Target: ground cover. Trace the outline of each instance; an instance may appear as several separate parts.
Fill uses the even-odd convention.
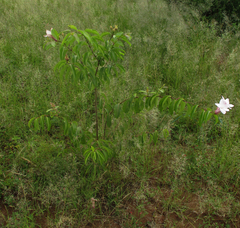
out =
[[[240,205],[239,190],[239,82],[239,31],[230,28],[220,35],[216,22],[208,24],[200,20],[197,11],[192,9],[182,11],[173,4],[168,4],[163,1],[66,1],[45,0],[47,1],[10,0],[0,3],[0,78],[1,84],[0,105],[0,224],[5,227],[240,227],[239,210]],[[58,31],[66,30],[71,23],[81,29],[91,28],[102,32],[108,30],[111,25],[118,25],[119,30],[132,35],[131,46],[124,46],[126,55],[122,63],[126,71],[113,78],[110,84],[102,87],[100,91],[115,102],[121,102],[139,90],[156,91],[163,86],[165,95],[181,98],[190,103],[214,110],[221,97],[229,98],[234,108],[225,114],[219,114],[220,121],[216,125],[212,120],[199,127],[194,119],[190,120],[183,115],[173,115],[153,109],[132,115],[132,125],[123,132],[119,130],[114,137],[110,134],[108,139],[114,141],[114,155],[103,167],[99,167],[96,177],[86,165],[80,149],[75,147],[56,121],[50,132],[36,132],[27,126],[30,119],[41,115],[51,108],[51,103],[59,107],[59,112],[70,121],[75,121],[83,127],[94,121],[88,117],[93,113],[92,103],[94,96],[84,84],[60,80],[58,73],[52,69],[59,60],[59,54],[57,49],[44,50],[43,45],[46,40],[43,36],[46,29],[54,28]],[[145,132],[153,132],[158,131],[158,139],[156,144],[150,143],[148,137],[140,137]],[[169,136],[165,137],[162,129],[167,129]],[[92,198],[97,200],[93,209]],[[101,125],[100,132],[105,127]]]

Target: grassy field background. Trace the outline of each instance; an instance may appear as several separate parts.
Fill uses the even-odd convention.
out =
[[[1,0],[0,9],[0,207],[0,225],[6,227],[172,227],[240,227],[240,190],[239,186],[240,166],[239,133],[240,71],[240,31],[229,26],[220,36],[217,23],[213,21],[208,23],[201,21],[197,11],[189,8],[168,4],[162,0],[134,0],[104,1],[50,0],[33,1],[27,0]],[[190,103],[214,110],[221,97],[229,98],[234,108],[225,115],[220,114],[220,122],[216,125],[211,121],[199,128],[194,121],[189,121],[183,116],[170,116],[166,113],[160,113],[156,110],[144,111],[134,117],[135,125],[123,134],[116,137],[116,154],[98,174],[96,179],[86,169],[82,155],[56,127],[49,133],[36,133],[27,127],[29,119],[45,114],[51,102],[59,106],[62,114],[71,121],[76,121],[83,127],[90,121],[84,111],[92,108],[93,96],[84,85],[61,80],[53,69],[60,57],[57,49],[43,50],[45,30],[54,27],[58,32],[67,29],[69,24],[81,29],[91,28],[100,32],[109,31],[109,25],[118,25],[120,31],[130,33],[133,38],[131,47],[126,47],[126,56],[123,62],[126,72],[113,79],[110,85],[103,87],[102,91],[108,97],[113,97],[113,102],[119,102],[129,97],[137,90],[156,90],[165,85],[165,93],[177,98],[181,97]],[[159,130],[168,129],[171,135],[166,139],[160,134],[158,144],[141,144],[135,136],[147,131]],[[95,209],[91,207],[91,197],[97,199]]]

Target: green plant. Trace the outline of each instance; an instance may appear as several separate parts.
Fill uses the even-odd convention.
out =
[[[113,103],[111,98],[102,93],[101,90],[105,83],[109,84],[111,79],[118,76],[119,72],[123,73],[125,70],[121,63],[125,54],[124,47],[124,42],[130,45],[131,36],[122,32],[118,32],[118,26],[114,27],[110,26],[111,32],[105,32],[101,34],[92,29],[80,30],[73,25],[69,25],[72,31],[69,30],[58,33],[55,29],[47,30],[45,37],[51,38],[45,45],[47,49],[59,45],[60,55],[60,60],[56,65],[54,70],[59,72],[61,80],[71,80],[72,83],[79,83],[80,88],[82,84],[86,85],[90,93],[94,94],[94,101],[92,105],[93,109],[87,118],[91,119],[90,125],[87,130],[82,128],[77,121],[69,122],[66,117],[61,116],[58,110],[59,107],[51,103],[52,108],[46,111],[51,115],[44,115],[30,120],[28,124],[30,128],[33,121],[35,131],[44,131],[46,122],[47,130],[50,131],[53,122],[57,120],[61,122],[63,126],[64,134],[69,137],[76,148],[81,148],[86,164],[88,163],[89,157],[92,161],[95,175],[97,164],[102,165],[113,155],[113,144],[114,134],[120,130],[124,133],[128,126],[126,125],[119,129],[118,122],[113,126],[112,124],[113,120],[128,114],[131,120],[131,113],[138,114],[144,110],[150,110],[157,107],[160,112],[168,110],[170,115],[177,114],[183,114],[188,118],[197,120],[199,126],[208,121],[214,115],[217,124],[218,120],[218,116],[213,114],[210,108],[206,110],[202,109],[197,111],[199,105],[192,105],[184,101],[184,98],[174,99],[169,95],[161,96],[164,91],[162,86],[157,92],[153,92],[141,90],[134,93],[132,97],[116,104]],[[158,139],[158,132],[152,133],[143,133],[138,136],[142,145],[150,136],[150,142],[156,143]],[[166,139],[169,134],[168,130],[164,129],[162,133]],[[95,131],[89,131],[90,126],[95,126]],[[112,140],[109,140],[109,134],[112,134]],[[103,126],[100,132],[99,125]]]

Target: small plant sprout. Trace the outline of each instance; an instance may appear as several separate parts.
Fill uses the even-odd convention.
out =
[[[233,107],[235,106],[231,104],[229,104],[229,99],[227,98],[228,99],[224,99],[223,95],[222,98],[219,103],[220,104],[216,103],[214,104],[218,107],[215,111],[215,114],[217,114],[221,112],[224,114],[226,114],[227,111]]]

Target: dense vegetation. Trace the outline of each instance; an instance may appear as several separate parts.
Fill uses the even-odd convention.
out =
[[[212,16],[219,5],[213,5],[219,1],[184,1],[181,4],[167,1],[123,0],[83,1],[53,0],[38,1],[22,0],[2,0],[0,7],[0,207],[0,225],[6,227],[181,227],[240,227],[240,194],[239,183],[240,168],[239,145],[240,121],[239,114],[240,64],[239,31],[237,26],[231,26],[239,21],[235,16],[230,4],[217,11],[220,18],[218,23],[203,19],[210,11]],[[124,115],[113,121],[114,129],[107,134],[107,139],[113,143],[113,156],[103,165],[97,167],[97,175],[93,174],[90,160],[86,163],[81,148],[76,146],[65,133],[58,121],[53,117],[51,131],[36,131],[28,126],[29,119],[43,115],[48,110],[58,106],[58,114],[90,132],[94,133],[94,92],[89,90],[85,83],[62,80],[53,67],[60,61],[58,48],[46,50],[43,47],[48,38],[42,37],[52,28],[61,31],[68,29],[68,25],[73,25],[83,30],[87,28],[96,30],[101,33],[110,30],[110,25],[117,25],[120,31],[132,35],[131,46],[124,45],[125,57],[120,63],[124,66],[125,71],[112,76],[110,83],[102,86],[100,92],[113,104],[119,103],[140,91],[163,91],[162,96],[169,95],[176,99],[182,98],[191,105],[197,104],[202,109],[210,108],[214,112],[221,97],[229,98],[234,108],[225,114],[218,114],[220,120],[216,125],[214,119],[207,122],[200,127],[196,119],[174,113],[170,116],[168,110],[158,112],[158,108]],[[231,23],[225,23],[225,29],[221,29],[221,20],[225,21],[222,11],[226,12]],[[156,132],[156,144],[150,141],[152,132]],[[231,1],[237,15],[239,8],[234,5],[236,1]],[[100,135],[104,128],[103,123],[99,128]]]
[[[240,8],[239,1],[237,0],[227,0],[229,1],[223,0],[165,0],[169,3],[173,3],[173,1],[176,5],[177,3],[180,8],[188,7],[192,8],[196,10],[200,13],[200,19],[203,20],[207,20],[208,22],[215,21],[218,23],[219,27],[218,29],[221,31],[232,26],[238,26],[240,19]]]

